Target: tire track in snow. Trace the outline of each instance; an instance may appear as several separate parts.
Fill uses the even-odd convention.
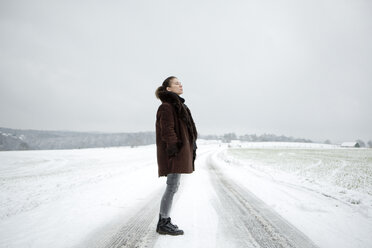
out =
[[[153,197],[142,205],[145,206],[139,210],[129,219],[125,219],[122,217],[117,221],[101,228],[92,235],[93,239],[83,242],[82,245],[75,247],[78,248],[82,247],[97,248],[150,248],[154,246],[159,236],[159,234],[155,231],[158,218],[161,197],[164,192],[164,187],[162,187],[151,194]],[[199,157],[210,152],[203,152],[197,156]]]
[[[271,210],[270,207],[247,190],[243,188],[231,180],[225,177],[219,168],[215,166],[209,156],[207,163],[210,172],[210,176],[212,183],[215,187],[218,199],[214,204],[224,226],[223,232],[234,238],[231,242],[239,247],[254,247],[277,248],[313,248],[317,247],[312,241],[296,228],[280,216]]]
[[[158,237],[158,235],[155,230],[158,219],[158,214],[160,205],[160,201],[163,189],[158,190],[153,192],[153,196],[150,200],[143,204],[143,207],[127,220],[123,219],[120,224],[116,224],[102,229],[104,233],[97,232],[97,237],[84,245],[84,247],[97,248],[149,248],[153,247]]]
[[[163,187],[157,191],[153,193],[153,197],[146,203],[144,207],[140,210],[119,229],[119,231],[117,227],[114,235],[112,235],[104,240],[100,246],[96,246],[94,247],[101,248],[150,248],[154,246],[159,235],[155,230],[158,219],[158,215],[160,206],[160,202],[162,195],[164,191]],[[209,152],[204,152],[198,155],[198,157],[211,152],[207,151]],[[112,234],[112,230],[110,233]]]

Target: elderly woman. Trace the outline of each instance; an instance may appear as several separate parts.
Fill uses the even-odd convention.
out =
[[[163,176],[167,176],[167,185],[163,196],[161,202],[159,217],[159,221],[157,225],[156,231],[160,234],[181,235],[185,233],[180,229],[176,225],[172,224],[169,215],[172,205],[174,194],[177,192],[180,181],[181,173],[193,173],[197,146],[196,147],[197,131],[191,113],[187,106],[184,104],[185,100],[180,96],[183,92],[182,84],[176,77],[172,76],[164,80],[163,84],[155,92],[157,98],[163,103],[159,106],[156,117],[156,139],[157,151],[158,173],[159,177]]]

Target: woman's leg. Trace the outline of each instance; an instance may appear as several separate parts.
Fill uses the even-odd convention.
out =
[[[160,216],[163,218],[168,218],[169,216],[172,205],[174,195],[177,191],[180,183],[180,180],[181,174],[177,173],[167,174],[167,186],[162,198],[161,202],[160,211]]]
[[[178,235],[182,235],[184,234],[183,230],[180,230],[177,225],[172,224],[169,215],[172,205],[174,195],[177,191],[180,183],[180,178],[181,174],[175,173],[171,174],[167,174],[167,186],[161,201],[160,212],[159,217],[159,221],[157,225],[156,231],[160,234]]]

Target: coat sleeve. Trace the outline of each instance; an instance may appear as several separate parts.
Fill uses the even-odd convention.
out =
[[[173,144],[173,145],[177,143],[178,142],[178,138],[175,131],[175,126],[173,112],[172,106],[171,106],[167,104],[162,104],[159,108],[159,112],[160,132],[161,140],[168,144],[166,145],[169,146]]]

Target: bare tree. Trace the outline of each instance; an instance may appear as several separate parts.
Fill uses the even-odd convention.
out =
[[[372,148],[372,140],[369,140],[368,143],[367,143],[370,148]]]

